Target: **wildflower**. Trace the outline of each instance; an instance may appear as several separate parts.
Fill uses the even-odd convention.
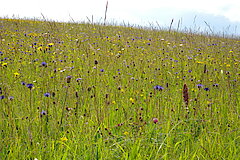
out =
[[[184,101],[186,105],[187,106],[188,106],[189,100],[188,88],[186,84],[184,84],[183,89],[183,95]]]
[[[158,123],[158,119],[157,118],[153,118],[153,123],[156,123],[154,124]]]
[[[25,86],[31,90],[34,86],[33,84],[28,84]]]
[[[77,78],[76,81],[78,82],[82,80],[82,78]]]
[[[45,98],[46,97],[50,97],[50,93],[46,92],[48,93],[44,93]]]
[[[165,88],[159,85],[157,85],[155,86],[154,87],[155,90],[160,90],[161,91]]]
[[[199,88],[201,88],[205,85],[199,84],[197,84],[198,89]]]
[[[15,77],[19,77],[17,76],[21,75],[17,72],[15,72],[14,75]]]
[[[65,142],[68,140],[66,137],[62,137],[61,139],[60,137],[60,141]]]
[[[218,87],[220,85],[216,83],[212,85],[214,86],[212,87]]]
[[[47,63],[46,62],[42,62],[41,64],[43,67],[47,67]]]
[[[208,88],[204,88],[205,91],[209,91],[211,89]]]
[[[104,69],[100,69],[100,72],[104,72]]]
[[[22,85],[26,85],[26,83],[22,81],[21,83]]]
[[[128,99],[130,100],[130,102],[134,104],[135,100],[132,98]]]
[[[41,117],[42,116],[47,114],[47,112],[43,110],[41,111],[43,112],[40,112]]]
[[[9,96],[8,99],[12,101],[14,98],[13,96]]]
[[[2,63],[3,68],[4,67],[7,67],[7,63]]]
[[[4,94],[3,96],[2,94],[0,97],[0,100],[5,98]]]
[[[124,132],[123,134],[125,135],[129,135],[129,132]]]
[[[49,42],[48,47],[52,47],[54,44],[55,43],[50,43]]]

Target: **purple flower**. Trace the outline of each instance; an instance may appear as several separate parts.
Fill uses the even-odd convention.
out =
[[[27,88],[31,89],[35,86],[32,84],[27,84],[26,86]]]
[[[2,94],[0,97],[0,100],[5,98],[4,94],[3,96]]]
[[[22,85],[26,85],[26,83],[25,82],[21,82]]]
[[[78,82],[82,80],[82,78],[77,78],[76,81]]]
[[[41,116],[46,115],[48,113],[45,111],[43,109],[41,113],[40,111]]]
[[[42,66],[47,67],[47,63],[46,62],[42,62],[41,64]]]
[[[50,93],[46,92],[48,93],[44,93],[45,98],[46,97],[50,97]]]
[[[100,72],[104,72],[104,69],[100,69]]]
[[[198,89],[199,88],[201,88],[205,85],[199,84],[197,84]]]
[[[205,91],[209,91],[211,89],[208,88],[204,88]]]
[[[216,83],[212,85],[214,86],[212,87],[218,87],[220,85]]]
[[[153,123],[156,123],[154,124],[158,123],[158,119],[157,118],[153,118]]]
[[[159,85],[157,85],[153,87],[155,88],[153,89],[158,90],[163,90],[165,88]]]

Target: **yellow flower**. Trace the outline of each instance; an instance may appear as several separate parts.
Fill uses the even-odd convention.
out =
[[[116,101],[112,101],[112,104],[116,104]]]
[[[125,135],[129,135],[129,132],[124,132],[123,134]]]
[[[61,139],[60,137],[60,141],[65,142],[68,140],[66,137],[62,137]]]
[[[132,98],[129,99],[131,103],[134,103],[136,101]]]
[[[36,49],[42,51],[42,47],[39,47]]]
[[[7,63],[2,63],[3,68],[5,66],[7,66]]]
[[[51,47],[55,44],[53,43],[49,43],[48,46]]]
[[[21,75],[17,72],[15,72],[14,75],[15,77],[19,77],[17,76]]]

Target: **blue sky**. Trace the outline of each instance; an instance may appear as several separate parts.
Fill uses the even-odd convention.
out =
[[[157,25],[157,22],[161,27],[165,28],[169,26],[173,18],[174,20],[173,26],[176,28],[178,22],[181,22],[180,29],[190,28],[193,30],[207,30],[210,32],[205,22],[207,22],[215,33],[224,32],[227,34],[236,34],[240,35],[240,0],[164,0],[108,0],[108,7],[107,20],[110,22],[117,22],[120,24],[123,22],[137,25],[148,26],[150,22],[153,25]],[[70,16],[76,21],[87,21],[87,17],[91,18],[93,16],[95,22],[103,21],[105,8],[107,0],[8,0],[1,2],[0,11],[0,16],[3,17],[7,16],[10,17],[14,16],[21,18],[25,17],[34,18],[42,18],[41,13],[49,19],[60,21],[70,21]]]

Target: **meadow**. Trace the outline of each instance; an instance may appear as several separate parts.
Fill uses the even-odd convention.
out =
[[[174,31],[139,28],[128,26],[116,26],[85,23],[59,23],[61,22],[0,18],[0,25],[0,159],[33,159],[37,160],[54,159],[119,159],[140,160],[149,159],[214,160],[235,160],[240,159],[240,110],[239,93],[240,69],[239,65],[240,57],[240,38],[234,38],[211,35],[178,32]]]

